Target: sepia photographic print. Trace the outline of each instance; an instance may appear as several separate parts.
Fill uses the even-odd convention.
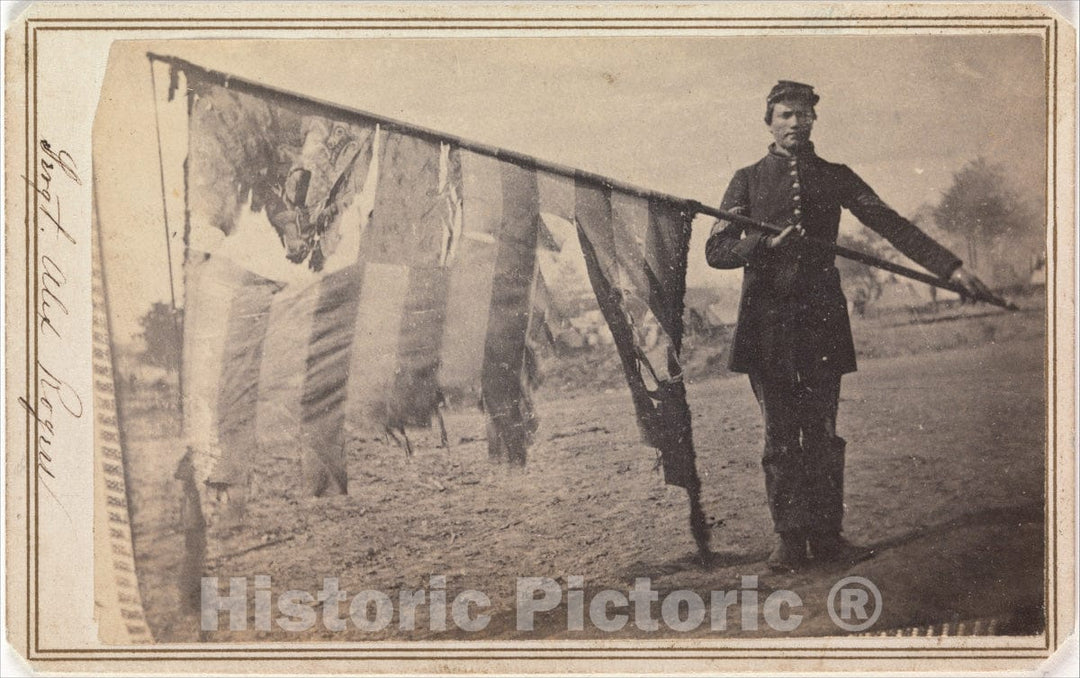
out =
[[[36,670],[159,673],[672,673],[854,671],[1041,671],[1074,632],[1075,27],[1050,4],[324,4],[148,5],[32,5],[8,27],[6,46],[6,574],[8,643]]]

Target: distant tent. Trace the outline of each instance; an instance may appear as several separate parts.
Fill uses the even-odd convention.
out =
[[[721,328],[733,325],[737,322],[741,291],[737,288],[715,287],[706,288],[689,288],[686,292],[687,323],[694,331],[704,333],[712,333]]]

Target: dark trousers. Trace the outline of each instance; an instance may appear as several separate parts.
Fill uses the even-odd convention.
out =
[[[771,515],[777,532],[801,532],[840,533],[843,514],[843,484],[845,441],[835,434],[841,375],[816,363],[790,369],[751,372],[749,376],[753,390],[761,408],[765,427],[765,442],[762,463]]]

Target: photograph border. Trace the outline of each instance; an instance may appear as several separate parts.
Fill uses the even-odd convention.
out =
[[[31,177],[38,162],[37,136],[39,35],[68,31],[113,31],[122,39],[152,39],[148,32],[188,33],[194,38],[243,38],[302,31],[305,37],[343,37],[342,31],[380,31],[419,34],[584,31],[609,35],[661,35],[690,30],[712,35],[750,31],[787,32],[896,30],[933,31],[965,30],[1042,31],[1045,43],[1047,98],[1047,410],[1045,632],[1036,645],[1021,639],[992,639],[819,638],[785,642],[759,640],[512,641],[321,643],[123,646],[96,650],[58,646],[42,633],[36,609],[39,541],[37,421],[8,398],[8,638],[33,665],[52,670],[116,670],[129,666],[156,671],[191,670],[193,659],[205,670],[240,668],[223,660],[245,659],[245,667],[268,672],[307,670],[422,671],[578,670],[675,672],[718,669],[717,660],[777,660],[767,668],[894,670],[900,667],[923,669],[1032,668],[1059,646],[1073,629],[1075,490],[1073,486],[1075,269],[1074,135],[1057,128],[1074,128],[1075,72],[1074,30],[1063,18],[1038,5],[902,5],[912,16],[888,16],[901,5],[754,5],[754,16],[738,16],[750,6],[732,5],[672,5],[457,7],[434,5],[333,7],[331,15],[310,16],[318,7],[256,5],[262,16],[242,16],[251,6],[214,12],[212,7],[184,6],[183,17],[165,15],[176,8],[105,6],[33,6],[8,30],[7,163]],[[8,391],[37,402],[38,369],[37,322],[39,265],[36,191],[9,171],[7,213]],[[11,390],[16,364],[23,366],[25,393]],[[20,332],[14,332],[13,316],[22,313]],[[23,502],[17,514],[11,508],[16,495]],[[26,428],[14,424],[22,411]],[[25,239],[14,238],[23,223]],[[10,613],[25,607],[19,619]],[[26,455],[12,462],[19,449]]]

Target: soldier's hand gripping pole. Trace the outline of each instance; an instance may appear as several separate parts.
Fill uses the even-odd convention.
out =
[[[954,292],[964,298],[987,303],[1009,310],[1016,311],[1019,307],[989,292],[973,293],[958,283],[944,279],[829,242],[809,237],[803,237],[798,241],[827,250],[837,255],[936,287]],[[697,212],[740,224],[774,235],[783,234],[784,228],[747,217],[694,202],[691,206]]]

